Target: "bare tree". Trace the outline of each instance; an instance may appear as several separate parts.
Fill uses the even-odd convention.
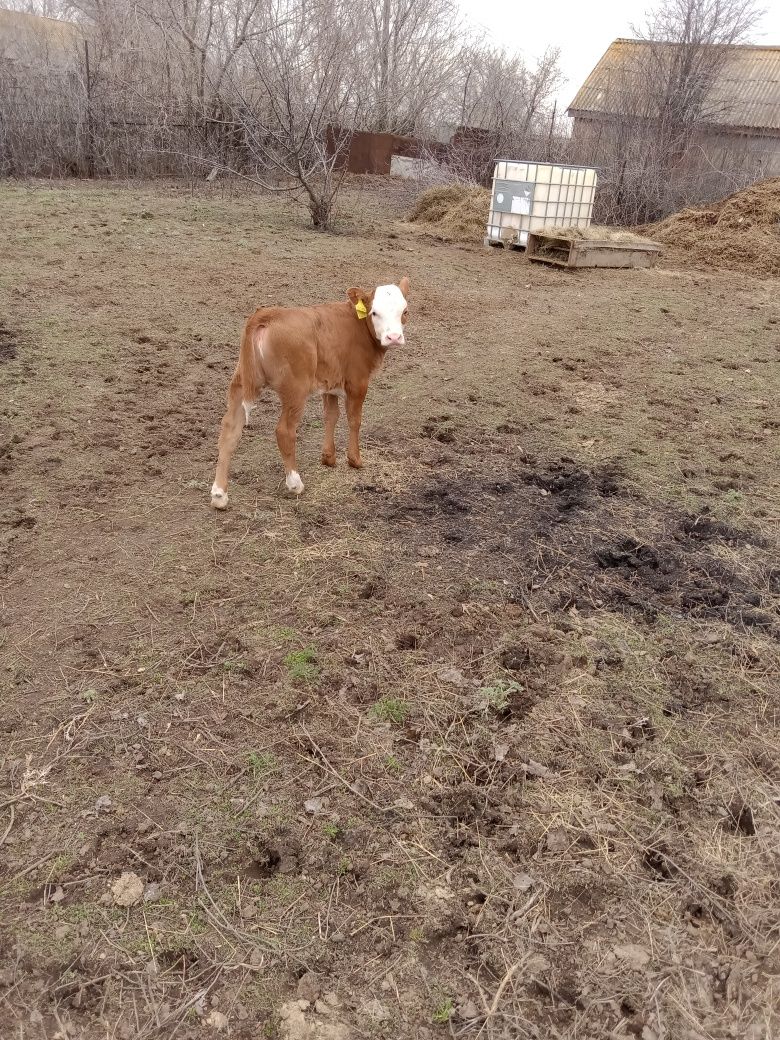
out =
[[[242,139],[254,177],[266,186],[289,191],[305,201],[315,228],[327,229],[331,223],[333,206],[345,174],[344,155],[362,104],[357,88],[357,73],[349,49],[354,30],[350,6],[343,0],[326,4],[311,5],[304,0],[273,0],[265,6],[268,22],[263,33],[255,34],[245,47],[231,74],[221,78],[222,96],[231,121],[241,129]]]
[[[639,35],[650,45],[642,51],[640,72],[645,86],[650,88],[647,96],[652,106],[653,125],[661,147],[670,157],[687,147],[697,126],[704,122],[712,122],[724,115],[731,101],[716,90],[717,82],[731,60],[731,47],[746,40],[762,13],[753,0],[665,0],[649,13]]]
[[[353,29],[350,48],[354,62],[361,70],[361,95],[364,100],[362,123],[368,130],[415,133],[430,125],[431,117],[455,73],[460,51],[467,34],[467,29],[456,0],[355,0],[352,7]]]
[[[548,50],[535,65],[529,64],[523,56],[476,42],[463,48],[447,96],[447,120],[456,123],[461,129],[449,152],[448,162],[461,179],[485,182],[491,177],[495,160],[499,155],[514,155],[525,158],[542,158],[549,148],[554,96],[561,82],[558,50]]]
[[[22,77],[0,58],[0,160],[5,170],[98,175],[202,174],[219,168],[302,199],[316,227],[328,227],[344,172],[344,156],[354,130],[388,131],[427,138],[444,124],[475,123],[483,128],[489,143],[478,177],[503,146],[528,149],[545,124],[557,75],[557,57],[551,51],[537,66],[484,45],[462,17],[456,0],[44,0],[11,0],[20,6],[68,18],[78,48],[65,70],[53,76],[49,61],[31,59]]]
[[[742,156],[733,155],[732,169],[715,168],[698,145],[706,128],[727,119],[733,100],[720,86],[734,54],[733,46],[746,41],[762,13],[753,0],[664,0],[646,15],[643,25],[634,29],[638,37],[632,57],[613,71],[600,102],[603,117],[583,145],[581,158],[602,167],[599,218],[627,224],[647,223],[683,205],[703,200],[722,181],[724,193],[737,187],[736,177],[749,175]]]
[[[532,130],[536,121],[543,116],[561,82],[558,50],[548,49],[535,66],[530,66],[523,56],[497,48],[482,46],[464,48],[459,62],[460,74],[456,87],[460,94],[459,121],[462,126],[478,126],[501,137],[526,138]]]

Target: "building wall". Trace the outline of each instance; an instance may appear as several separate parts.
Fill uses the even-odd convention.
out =
[[[710,130],[703,130],[697,134],[682,165],[689,171],[696,168],[697,164],[729,173],[749,173],[757,180],[767,177],[780,176],[780,132],[773,134],[746,131],[742,132]],[[599,165],[614,147],[614,141],[617,131],[613,121],[589,116],[574,116],[572,132],[572,148],[577,161]]]
[[[780,134],[773,136],[743,133],[743,134],[710,132],[698,135],[696,143],[711,162],[726,169],[736,162],[754,170],[757,179],[780,176]]]

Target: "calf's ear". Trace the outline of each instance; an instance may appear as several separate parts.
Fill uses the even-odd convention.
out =
[[[410,285],[410,281],[408,276],[403,276],[399,283],[399,288],[405,299],[409,300]]]
[[[361,288],[356,288],[354,287],[347,290],[347,294],[349,299],[353,305],[357,305],[361,300],[365,303],[368,303],[371,295]]]

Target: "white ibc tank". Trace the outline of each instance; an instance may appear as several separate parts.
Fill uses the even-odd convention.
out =
[[[502,160],[496,163],[493,180],[491,208],[488,220],[486,243],[500,243],[523,246],[527,244],[528,233],[544,226],[586,227],[591,222],[597,175],[595,169],[578,166],[566,166],[543,163]]]

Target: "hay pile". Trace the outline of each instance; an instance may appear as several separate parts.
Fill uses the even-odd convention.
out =
[[[621,229],[607,226],[592,225],[587,227],[545,226],[539,229],[537,233],[567,240],[583,240],[611,242],[617,244],[646,244],[648,239],[638,234]]]
[[[431,226],[442,239],[454,242],[480,243],[484,239],[491,199],[491,191],[481,187],[459,184],[450,184],[429,189],[418,198],[409,217],[410,221]]]
[[[670,247],[687,259],[699,264],[749,272],[761,276],[780,275],[780,178],[772,178],[755,184],[708,208],[686,209],[650,226],[638,229]]]

